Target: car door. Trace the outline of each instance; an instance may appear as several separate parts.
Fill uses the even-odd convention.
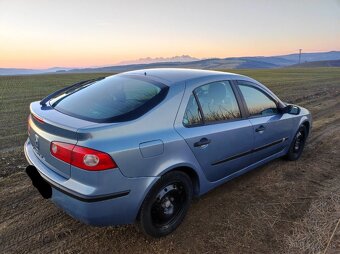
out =
[[[253,146],[253,127],[248,119],[243,118],[242,113],[242,107],[237,100],[232,83],[228,81],[219,81],[206,84],[186,92],[186,99],[182,104],[185,108],[183,115],[178,117],[182,120],[175,125],[176,130],[185,140],[197,159],[209,181],[216,181],[229,175],[247,166],[251,163],[251,156],[249,153]]]
[[[250,121],[253,127],[254,139],[254,146],[252,152],[254,156],[254,162],[261,160],[282,151],[289,143],[289,138],[292,127],[292,122],[288,115],[280,113],[276,101],[268,93],[252,82],[244,81],[237,81],[239,91],[244,103]]]

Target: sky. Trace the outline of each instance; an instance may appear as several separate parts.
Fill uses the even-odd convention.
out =
[[[199,58],[245,56],[263,56],[296,53],[300,47],[305,52],[314,52],[340,50],[340,0],[193,0],[173,0],[169,1],[153,0],[0,0],[0,68],[45,68],[58,66],[69,67],[103,66],[146,57],[170,57],[184,54]]]

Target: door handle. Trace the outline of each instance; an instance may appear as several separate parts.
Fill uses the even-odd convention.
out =
[[[201,147],[207,145],[211,142],[211,140],[206,138],[203,138],[199,141],[194,143],[194,147]]]
[[[259,126],[259,127],[254,130],[257,132],[263,132],[265,129],[266,128],[262,125]]]

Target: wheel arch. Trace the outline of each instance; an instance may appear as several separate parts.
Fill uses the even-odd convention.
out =
[[[185,163],[181,163],[174,165],[161,172],[158,176],[158,177],[162,177],[162,176],[171,172],[178,171],[184,173],[188,175],[193,185],[193,195],[194,197],[198,197],[200,194],[201,189],[202,185],[201,181],[203,180],[201,175],[200,174],[192,165]],[[155,184],[154,182],[153,185]]]
[[[201,195],[201,191],[205,189],[206,185],[206,180],[205,176],[197,162],[197,165],[190,163],[182,161],[174,164],[162,170],[157,176],[157,177],[161,177],[166,174],[175,171],[179,171],[184,173],[188,175],[190,178],[192,182],[193,186],[193,197],[197,197]]]
[[[197,198],[200,194],[200,188],[201,184],[200,183],[200,179],[199,175],[196,170],[192,167],[187,165],[182,165],[180,164],[163,171],[160,175],[157,176],[157,180],[152,183],[149,187],[145,193],[145,194],[139,205],[138,212],[135,219],[139,220],[140,212],[143,203],[151,189],[162,176],[171,172],[177,171],[182,172],[188,175],[192,182],[193,186],[193,196]]]
[[[193,186],[193,196],[195,197],[199,196],[200,190],[200,183],[199,176],[196,171],[192,168],[188,166],[177,166],[179,167],[175,167],[164,173],[163,175],[172,172],[177,171],[182,172],[188,175],[189,176]]]
[[[310,122],[307,120],[304,121],[300,124],[303,125],[306,127],[307,133],[307,137],[308,137],[310,130]]]

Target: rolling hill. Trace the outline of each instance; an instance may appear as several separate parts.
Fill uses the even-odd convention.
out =
[[[329,60],[325,61],[321,61],[307,62],[304,63],[291,66],[292,67],[310,68],[325,67],[340,67],[340,60]]]
[[[296,66],[299,60],[299,54],[290,54],[286,55],[271,56],[241,57],[216,58],[196,60],[190,61],[195,58],[186,55],[169,58],[145,58],[137,60],[137,63],[129,64],[122,64],[103,67],[83,68],[74,68],[74,69],[59,67],[38,70],[36,69],[24,69],[4,68],[0,68],[0,75],[23,75],[49,73],[69,72],[70,73],[92,73],[115,72],[120,72],[148,68],[185,68],[208,69],[220,70],[225,69],[270,69],[291,66]],[[335,63],[330,63],[335,60],[340,60],[340,51],[329,51],[331,52],[303,53],[301,56],[301,61],[305,67],[312,67],[314,62],[323,61],[327,61],[331,64],[337,64]],[[157,62],[150,63],[150,61],[155,61]]]

